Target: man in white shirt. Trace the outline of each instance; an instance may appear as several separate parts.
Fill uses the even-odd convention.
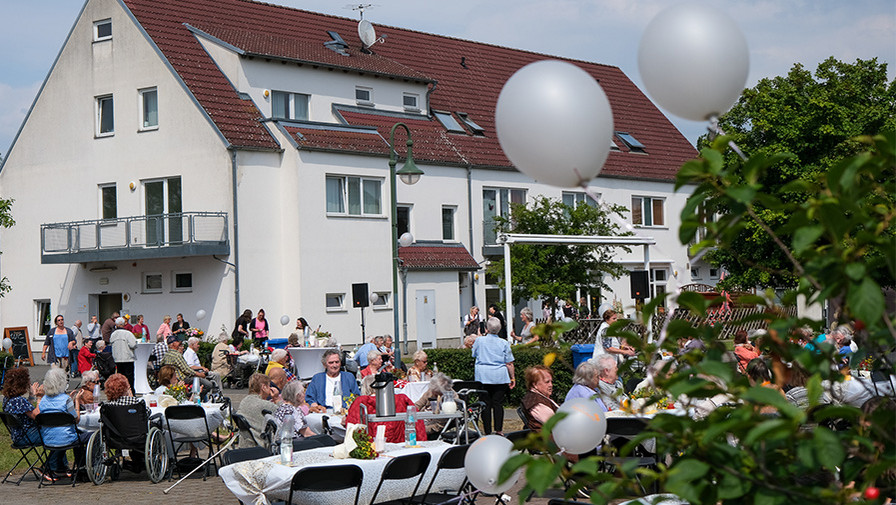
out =
[[[88,338],[95,341],[100,338],[100,332],[101,326],[98,322],[98,317],[94,315],[95,316],[91,316],[90,321],[87,325],[87,332]]]
[[[223,389],[220,376],[218,373],[210,371],[209,369],[201,365],[197,352],[199,348],[200,340],[196,337],[190,337],[187,342],[188,347],[183,354],[184,359],[192,369],[205,374],[205,378],[214,383],[219,391]]]

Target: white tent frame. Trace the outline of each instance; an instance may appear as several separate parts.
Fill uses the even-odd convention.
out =
[[[497,243],[503,244],[504,254],[505,286],[506,317],[508,328],[513,328],[513,305],[511,293],[511,277],[510,246],[515,243],[540,244],[561,244],[632,246],[643,246],[644,269],[650,272],[650,245],[656,245],[656,241],[653,237],[639,236],[595,236],[573,235],[523,234],[506,233],[498,236]]]

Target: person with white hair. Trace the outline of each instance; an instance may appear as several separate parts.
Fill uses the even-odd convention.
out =
[[[370,375],[375,375],[381,371],[379,370],[383,367],[384,359],[384,354],[378,349],[373,349],[369,351],[367,356],[368,366],[362,369],[360,373],[361,377],[366,377]]]
[[[483,389],[488,392],[483,398],[486,404],[483,414],[483,426],[486,434],[492,434],[492,422],[494,418],[494,429],[500,435],[503,429],[503,401],[508,389],[513,389],[516,383],[514,369],[514,356],[509,344],[504,338],[498,337],[502,327],[502,321],[496,317],[490,317],[486,323],[487,334],[474,342],[472,349],[472,355],[475,361],[474,370],[475,380],[483,383]]]
[[[321,360],[324,367],[324,371],[314,375],[308,385],[306,393],[306,400],[313,412],[325,412],[327,408],[339,409],[343,407],[347,398],[353,395],[357,396],[361,393],[354,375],[341,370],[341,360],[340,353],[333,348],[324,352]]]
[[[280,394],[282,401],[274,415],[281,424],[287,415],[291,415],[294,420],[294,441],[303,439],[306,437],[312,437],[316,435],[307,422],[305,418],[305,411],[301,408],[304,403],[305,389],[299,381],[292,381],[285,385]]]
[[[81,404],[88,404],[99,403],[93,394],[93,389],[95,385],[99,384],[99,372],[95,370],[87,370],[81,374],[80,386],[71,392],[70,395],[74,401],[76,395],[81,394]]]
[[[135,373],[134,367],[135,359],[135,350],[137,346],[137,341],[133,333],[125,328],[126,320],[122,317],[118,317],[115,322],[116,328],[112,333],[110,337],[110,343],[112,347],[112,355],[117,367],[117,371],[126,377],[133,388]]]
[[[579,364],[574,373],[572,381],[573,385],[567,393],[564,401],[568,401],[576,398],[586,398],[591,399],[597,403],[601,408],[605,412],[609,410],[600,397],[597,391],[599,385],[600,379],[596,363],[590,360],[586,360]]]
[[[536,335],[532,334],[532,329],[535,325],[533,312],[529,307],[525,307],[520,310],[520,318],[524,325],[519,335],[515,335],[515,331],[511,330],[511,337],[516,343],[527,344],[537,342],[540,338]]]
[[[368,342],[361,346],[356,352],[354,358],[358,364],[360,369],[368,366],[368,355],[371,350],[378,349],[384,342],[383,336],[371,336]]]
[[[198,356],[198,352],[200,344],[200,339],[196,337],[190,337],[187,341],[187,348],[183,353],[183,357],[189,367],[197,372],[205,374],[203,377],[215,385],[218,391],[222,390],[223,388],[220,375],[210,370],[202,365]]]
[[[46,374],[43,386],[43,397],[38,390],[38,407],[41,413],[66,412],[72,415],[76,422],[79,418],[80,406],[82,402],[82,393],[75,394],[73,398],[66,394],[68,379],[65,372],[54,364]],[[79,439],[85,443],[91,434],[83,432],[78,432],[74,426],[41,428],[41,436],[45,444],[57,446],[64,446],[73,443]],[[64,451],[50,451],[45,465],[50,474],[45,474],[43,478],[48,481],[56,480],[56,475],[62,475],[71,476]],[[75,449],[75,457],[80,460],[84,458],[84,449]]]
[[[595,362],[599,379],[597,390],[600,394],[602,401],[609,410],[617,410],[621,409],[622,402],[626,397],[622,383],[618,376],[618,368],[615,356],[609,354],[599,355]]]
[[[265,370],[265,375],[270,375],[270,373],[273,369],[278,368],[283,369],[286,375],[288,381],[292,381],[296,378],[291,369],[289,352],[284,349],[275,349],[271,354],[268,364]]]
[[[428,367],[428,357],[425,351],[421,350],[417,350],[413,356],[413,365],[408,370],[408,379],[413,382],[429,381],[432,376],[432,372]]]

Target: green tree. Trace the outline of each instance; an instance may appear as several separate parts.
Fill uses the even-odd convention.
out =
[[[755,87],[745,90],[737,104],[720,119],[720,126],[748,156],[767,156],[787,152],[793,155],[769,168],[758,181],[763,192],[787,202],[801,203],[811,196],[812,187],[788,184],[794,181],[812,181],[843,159],[856,154],[864,148],[857,136],[896,129],[896,80],[887,82],[887,65],[874,59],[846,63],[830,58],[820,64],[814,74],[797,63],[787,75],[761,80]],[[788,220],[784,213],[771,209],[760,200],[755,205],[756,220],[750,220],[730,248],[721,248],[707,253],[707,260],[730,273],[722,285],[744,287],[795,287],[799,281],[799,276],[784,252],[762,228],[762,222],[775,229]],[[743,163],[735,153],[729,152],[725,154],[725,168],[741,167]],[[893,286],[893,278],[881,277],[882,272],[870,272],[881,285]],[[781,240],[787,243],[792,239],[791,231],[781,230]],[[869,250],[866,254],[877,257],[884,255],[887,251]],[[708,210],[724,213],[732,210],[722,207]],[[699,144],[704,148],[711,141],[705,136]]]
[[[575,301],[574,297],[578,287],[591,286],[606,290],[607,286],[603,279],[605,275],[616,278],[625,272],[624,268],[613,261],[613,246],[577,245],[511,244],[511,262],[513,281],[512,294],[515,299],[535,299],[546,296],[553,305],[556,298]],[[619,206],[607,206],[603,208],[586,204],[571,208],[560,201],[538,196],[530,205],[513,205],[510,218],[496,216],[496,230],[501,233],[560,235],[621,235],[620,228],[612,219],[610,213],[614,213],[621,217],[626,208]],[[504,261],[502,257],[488,266],[488,273],[496,276],[504,283]]]
[[[15,222],[12,216],[11,208],[14,201],[13,199],[4,199],[0,198],[0,227],[4,228],[8,228],[14,225]],[[7,277],[3,276],[0,280],[0,297],[2,297],[11,290],[11,285],[10,285]]]

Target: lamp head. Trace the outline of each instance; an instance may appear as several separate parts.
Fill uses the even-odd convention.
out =
[[[407,185],[412,185],[417,183],[424,172],[417,167],[413,160],[411,149],[410,144],[408,147],[408,155],[403,167],[395,173],[403,183]]]

